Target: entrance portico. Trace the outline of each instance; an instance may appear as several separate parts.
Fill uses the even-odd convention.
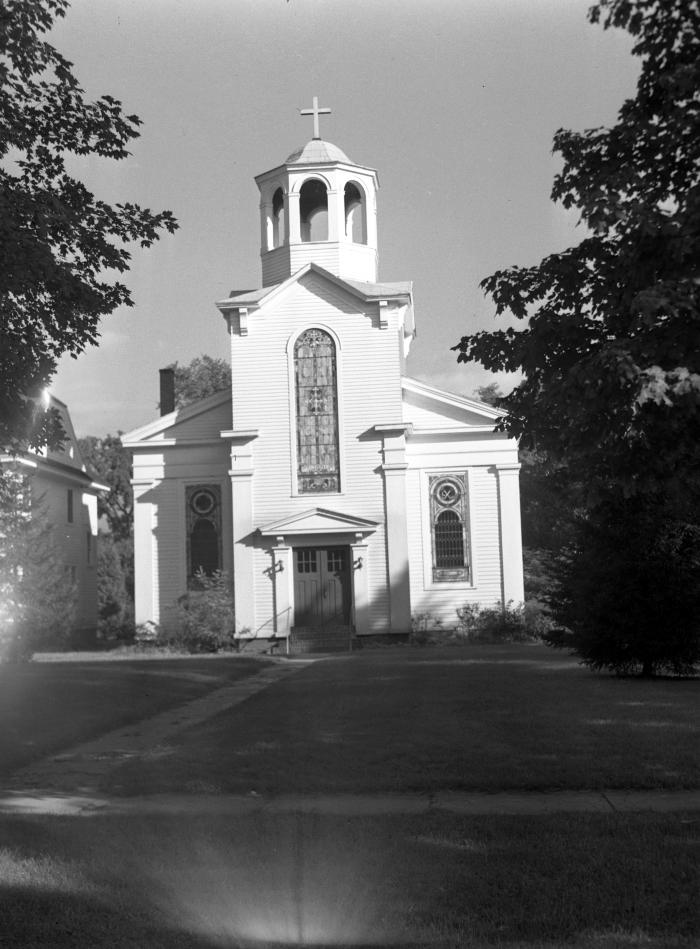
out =
[[[369,631],[369,562],[367,538],[380,525],[373,521],[317,507],[260,528],[261,537],[274,537],[272,574],[275,606],[275,635],[288,636],[292,626],[312,626],[351,625],[359,636]]]

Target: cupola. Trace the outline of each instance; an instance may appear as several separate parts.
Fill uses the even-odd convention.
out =
[[[353,163],[338,146],[319,138],[319,116],[331,110],[319,107],[315,96],[312,109],[302,110],[301,115],[312,115],[314,120],[314,136],[307,144],[291,153],[283,164],[255,178],[261,195],[261,252],[263,287],[279,283],[308,263],[315,262],[338,277],[372,283],[377,282],[377,241],[376,208],[377,174],[373,169]]]

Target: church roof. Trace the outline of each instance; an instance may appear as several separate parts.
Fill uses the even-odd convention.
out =
[[[339,162],[352,163],[346,154],[334,144],[320,139],[312,139],[307,144],[291,153],[285,160],[285,164],[314,164],[328,162]]]
[[[315,272],[338,286],[343,287],[366,301],[410,296],[412,292],[412,281],[373,283],[351,280],[337,276],[311,261],[283,282],[254,290],[232,290],[228,298],[216,303],[222,312],[239,307],[257,307],[269,296],[275,295],[286,286],[290,285],[309,272]]]

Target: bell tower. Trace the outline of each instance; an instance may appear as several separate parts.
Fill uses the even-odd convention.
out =
[[[377,174],[373,169],[353,163],[341,149],[319,137],[319,115],[330,113],[330,109],[318,107],[318,100],[314,96],[312,109],[302,110],[301,114],[314,116],[314,136],[306,145],[290,154],[283,164],[254,178],[260,191],[262,286],[279,283],[308,263],[313,262],[342,278],[371,283],[377,283],[377,233],[376,210]]]

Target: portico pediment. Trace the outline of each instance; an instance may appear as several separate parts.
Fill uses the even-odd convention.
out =
[[[264,536],[298,535],[307,534],[356,534],[366,535],[375,531],[379,522],[319,507],[315,507],[301,513],[290,516],[266,525],[260,528],[260,533]]]

